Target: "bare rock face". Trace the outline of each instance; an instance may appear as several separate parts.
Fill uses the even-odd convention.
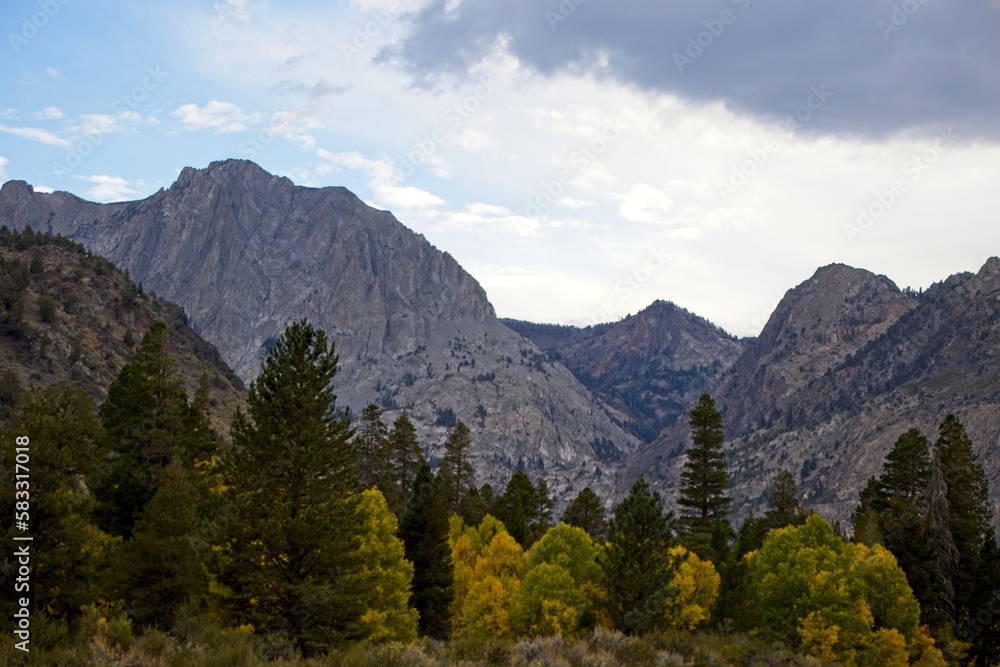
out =
[[[991,482],[991,500],[1000,508],[1000,260],[994,257],[976,274],[957,274],[919,295],[898,290],[888,279],[844,266],[823,267],[811,279],[787,293],[757,340],[749,344],[712,393],[725,421],[732,487],[738,515],[759,509],[765,503],[772,476],[783,469],[794,473],[804,503],[846,526],[867,478],[880,474],[886,455],[899,435],[915,425],[933,441],[943,417],[952,412],[964,422]],[[623,486],[640,473],[653,477],[669,499],[675,496],[688,438],[687,421],[683,418],[635,456],[619,484]]]
[[[390,213],[372,209],[344,188],[301,188],[246,161],[229,160],[201,170],[185,168],[174,185],[142,201],[107,204],[89,203],[66,193],[40,194],[23,182],[8,182],[0,193],[0,218],[7,226],[64,234],[126,269],[142,286],[183,306],[195,328],[246,382],[257,376],[267,351],[290,322],[303,318],[326,330],[335,342],[341,365],[335,383],[339,404],[358,411],[370,401],[381,403],[389,420],[404,412],[416,423],[430,457],[438,456],[448,427],[460,419],[472,428],[480,483],[505,484],[515,467],[546,477],[558,501],[564,502],[587,484],[610,499],[614,473],[637,442],[613,423],[604,408],[567,370],[498,321],[482,287],[454,259],[399,223]]]
[[[618,322],[582,328],[552,325],[541,325],[505,320],[509,326],[534,342],[544,351],[564,363],[582,383],[612,407],[622,427],[646,442],[655,439],[663,428],[673,423],[698,396],[715,385],[740,354],[743,344],[706,320],[670,302],[657,301],[645,309]]]

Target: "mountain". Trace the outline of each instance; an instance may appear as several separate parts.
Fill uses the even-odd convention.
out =
[[[546,353],[563,362],[583,384],[612,407],[619,422],[625,429],[647,442],[656,438],[663,428],[673,423],[698,396],[716,385],[723,372],[733,364],[742,349],[740,342],[711,323],[670,302],[656,301],[644,310],[615,323],[582,328],[556,325],[542,325],[512,320],[503,320],[507,325],[533,342]]]
[[[990,500],[1000,502],[1000,272],[1000,260],[991,258],[978,273],[957,274],[919,294],[899,290],[888,278],[842,265],[827,266],[784,296],[759,337],[749,343],[712,393],[724,417],[734,496],[741,513],[763,505],[772,475],[785,468],[794,474],[805,502],[828,517],[846,522],[867,479],[880,473],[885,456],[900,433],[915,425],[933,440],[946,413],[955,413],[965,424],[992,484]],[[665,489],[676,489],[688,436],[686,420],[680,419],[632,460],[621,484],[643,472]]]
[[[0,418],[7,416],[29,387],[48,387],[67,380],[84,388],[100,403],[123,365],[129,360],[143,334],[155,320],[164,320],[172,330],[169,353],[180,378],[192,398],[204,373],[211,383],[208,409],[213,426],[219,434],[227,434],[233,413],[247,396],[241,381],[222,360],[217,351],[190,328],[181,307],[145,293],[111,263],[66,239],[0,229],[0,366]]]
[[[38,194],[26,182],[7,182],[0,191],[0,221],[14,229],[33,228],[65,235],[127,270],[145,288],[179,303],[189,315],[193,328],[214,345],[244,380],[254,379],[270,346],[290,322],[304,317],[331,334],[341,363],[334,385],[340,405],[358,411],[370,402],[380,403],[389,419],[404,412],[412,418],[431,459],[441,454],[447,429],[460,419],[472,428],[480,483],[505,484],[513,469],[522,468],[534,477],[543,473],[560,504],[586,484],[610,499],[615,472],[638,442],[614,423],[603,406],[565,368],[499,321],[481,286],[454,259],[399,223],[389,212],[374,210],[344,188],[305,188],[268,173],[249,161],[214,162],[206,169],[185,168],[171,187],[141,201],[96,205],[66,193]]]

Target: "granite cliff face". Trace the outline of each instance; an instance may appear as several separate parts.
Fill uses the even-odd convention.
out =
[[[582,328],[504,320],[508,326],[530,339],[544,351],[565,364],[582,383],[612,407],[619,422],[625,429],[647,442],[655,439],[663,428],[673,423],[700,394],[711,389],[740,354],[743,344],[706,320],[670,302],[657,301],[645,309],[618,322]]]
[[[404,411],[415,421],[431,458],[439,454],[447,429],[458,418],[472,427],[480,481],[503,485],[517,466],[533,476],[544,473],[559,502],[588,484],[609,497],[615,471],[637,442],[612,422],[605,409],[563,366],[548,359],[537,347],[498,321],[482,287],[450,257],[398,222],[390,213],[372,209],[344,188],[305,188],[269,174],[251,162],[233,160],[182,171],[175,184],[142,201],[107,204],[89,203],[66,193],[39,194],[23,182],[8,182],[0,193],[0,222],[16,229],[32,228],[63,234],[123,267],[145,288],[183,305],[194,327],[246,381],[256,376],[267,350],[289,322],[305,317],[330,333],[341,360],[335,385],[339,404],[358,410],[370,401],[381,403],[389,420]]]
[[[786,468],[795,475],[804,502],[828,517],[846,522],[868,477],[879,474],[886,455],[900,433],[916,425],[934,441],[939,423],[951,411],[964,422],[991,481],[991,500],[1000,504],[1000,262],[993,258],[976,274],[957,274],[919,295],[898,290],[887,278],[841,265],[823,267],[809,280],[787,293],[758,338],[750,343],[712,392],[724,417],[734,496],[740,514],[763,505],[773,474]],[[687,419],[682,418],[632,460],[621,484],[641,473],[654,477],[670,498],[676,489],[688,439]]]

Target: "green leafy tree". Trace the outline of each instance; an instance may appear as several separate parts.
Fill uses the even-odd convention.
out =
[[[665,611],[670,599],[677,593],[672,583],[677,564],[669,549],[673,546],[673,516],[664,513],[662,500],[659,494],[651,490],[647,481],[641,476],[633,485],[628,496],[615,507],[608,528],[609,542],[603,562],[607,591],[607,607],[610,618],[615,627],[630,634],[641,634],[666,628],[668,623]]]
[[[421,635],[441,639],[446,638],[450,632],[450,610],[453,595],[452,586],[454,579],[449,540],[449,525],[447,501],[441,482],[434,479],[428,464],[424,463],[419,469],[413,487],[413,495],[400,525],[400,536],[404,544],[406,557],[414,566],[412,604],[419,614],[419,631]]]
[[[235,621],[251,624],[259,633],[280,632],[290,636],[304,652],[315,653],[351,637],[362,612],[357,586],[362,523],[358,508],[357,457],[347,416],[337,417],[331,384],[339,361],[324,332],[303,321],[292,324],[281,336],[265,360],[261,374],[250,386],[246,413],[238,409],[232,424],[233,447],[223,457],[221,471],[230,513],[226,521],[218,579],[228,588],[226,601]]]
[[[595,609],[604,602],[603,589],[604,572],[598,562],[604,550],[582,529],[561,523],[548,531],[527,553],[525,572],[511,616],[511,622],[514,633],[521,636],[559,633],[569,636],[576,636],[580,631],[593,628],[598,620]]]
[[[940,653],[925,641],[925,632],[918,627],[919,607],[895,558],[882,547],[845,543],[821,517],[812,514],[802,525],[777,529],[770,533],[761,548],[747,557],[751,591],[755,606],[758,634],[767,641],[785,640],[808,655],[858,666],[907,665],[912,654],[924,664],[943,664]]]
[[[475,485],[475,474],[471,444],[471,435],[467,426],[460,420],[450,432],[445,443],[445,450],[438,474],[446,500],[449,513],[457,513],[463,497],[469,489]]]
[[[156,321],[149,329],[132,358],[122,369],[108,391],[108,396],[99,412],[103,428],[103,447],[115,454],[108,464],[95,473],[92,483],[97,503],[96,515],[100,526],[108,532],[128,538],[147,504],[156,492],[165,467],[177,455],[189,467],[198,457],[207,457],[214,451],[215,443],[206,414],[191,402],[175,371],[175,363],[168,354],[170,331],[165,321]]]
[[[359,554],[362,564],[360,588],[363,592],[365,609],[359,620],[361,626],[358,634],[369,641],[410,643],[417,638],[417,611],[409,606],[414,568],[406,559],[403,543],[397,536],[398,523],[379,489],[368,489],[362,493],[360,511],[365,527],[359,549]]]
[[[581,528],[595,540],[603,540],[606,533],[607,524],[605,510],[598,496],[589,487],[585,487],[569,504],[563,514],[562,519],[563,523]]]
[[[394,422],[388,434],[389,468],[391,478],[382,490],[390,507],[398,518],[405,514],[406,505],[413,491],[413,486],[418,469],[424,461],[424,455],[417,438],[415,426],[407,416],[401,415]]]
[[[698,405],[690,412],[691,446],[685,452],[686,459],[681,475],[681,489],[677,502],[681,509],[682,542],[701,557],[719,559],[719,534],[725,540],[728,529],[728,513],[732,500],[727,493],[729,480],[723,448],[724,436],[721,417],[710,394],[701,394]]]

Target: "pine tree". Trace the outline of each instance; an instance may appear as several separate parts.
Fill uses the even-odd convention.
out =
[[[954,415],[948,414],[940,426],[939,437],[934,446],[934,462],[939,467],[946,492],[948,511],[948,527],[957,555],[957,561],[950,573],[950,582],[954,597],[954,624],[961,625],[968,614],[968,602],[972,595],[983,544],[988,532],[991,515],[988,502],[988,481],[963,425]]]
[[[670,553],[673,540],[672,515],[664,514],[661,496],[652,491],[647,481],[641,476],[633,485],[628,496],[616,506],[608,526],[609,544],[602,564],[605,572],[608,612],[615,627],[629,634],[643,634],[667,627],[666,605],[675,592],[671,582],[676,571],[676,560]]]
[[[581,528],[595,540],[603,541],[606,531],[606,525],[605,510],[598,497],[589,487],[585,487],[568,505],[561,519],[563,523]]]
[[[407,503],[413,491],[413,486],[417,471],[425,459],[417,438],[415,428],[408,416],[402,415],[394,421],[388,435],[389,465],[391,480],[382,491],[390,507],[397,517],[403,517]]]
[[[261,375],[251,384],[246,413],[238,409],[232,425],[233,448],[224,455],[221,469],[231,513],[225,527],[219,577],[229,592],[226,602],[236,621],[252,624],[259,633],[280,632],[292,637],[303,652],[314,654],[350,637],[361,613],[357,584],[360,567],[357,556],[362,528],[358,510],[357,458],[348,417],[336,417],[335,397],[330,386],[336,372],[338,359],[324,332],[304,321],[291,324],[266,357]]]
[[[414,566],[412,603],[419,615],[419,630],[421,635],[439,639],[447,638],[450,631],[450,609],[452,602],[453,571],[449,538],[448,508],[441,482],[434,479],[428,464],[424,463],[419,469],[414,484],[414,492],[400,526],[400,536],[404,544],[406,557]]]
[[[359,457],[359,468],[360,484],[363,489],[368,489],[377,487],[381,490],[389,485],[391,479],[390,466],[388,431],[382,420],[382,415],[380,407],[373,403],[364,408],[359,425],[356,430],[355,444]]]
[[[913,504],[919,511],[926,511],[927,491],[931,476],[931,462],[928,439],[918,428],[911,428],[900,436],[887,456],[883,472],[879,479],[879,491],[885,498],[894,497]]]
[[[497,516],[504,524],[513,538],[524,548],[528,548],[543,535],[550,525],[552,504],[545,481],[541,478],[537,485],[532,483],[527,474],[518,469],[512,476],[504,492],[497,501]]]
[[[981,551],[972,594],[969,603],[970,612],[967,620],[959,635],[971,644],[968,657],[978,667],[987,667],[1000,664],[1000,595],[1000,546],[997,542],[995,532],[989,529]]]
[[[198,508],[203,502],[203,489],[198,479],[175,458],[166,468],[157,492],[148,504],[140,521],[136,524],[133,537],[124,546],[119,556],[116,569],[112,575],[118,597],[124,601],[124,609],[141,627],[152,626],[168,629],[173,627],[177,613],[185,604],[202,601],[208,590],[208,581],[203,565],[208,545],[200,531]]]
[[[441,479],[449,513],[457,513],[463,497],[467,491],[475,485],[475,473],[471,448],[471,436],[468,428],[461,420],[450,432],[445,443],[445,451],[438,475]]]
[[[128,538],[147,504],[156,492],[164,469],[174,456],[180,456],[185,464],[192,465],[195,459],[211,455],[215,445],[206,414],[188,400],[187,392],[176,375],[174,361],[168,355],[170,329],[164,321],[156,321],[149,329],[131,360],[124,366],[108,391],[108,397],[99,410],[104,433],[104,448],[117,454],[104,468],[95,473],[92,485],[98,502],[96,513],[99,525],[108,532]]]
[[[690,412],[691,445],[686,452],[686,459],[681,476],[681,490],[677,502],[682,508],[680,521],[683,529],[683,542],[703,559],[717,557],[716,550],[712,545],[714,533],[728,532],[728,513],[732,500],[727,494],[729,480],[723,448],[724,438],[722,420],[710,395],[702,393],[697,406]]]

